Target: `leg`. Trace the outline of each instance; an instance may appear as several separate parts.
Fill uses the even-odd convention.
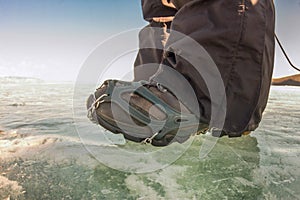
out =
[[[161,22],[152,20],[145,28],[140,31],[139,36],[139,40],[140,48],[135,61],[134,66],[134,81],[147,80],[158,70],[159,65],[162,61],[163,57],[163,50],[169,34],[168,31],[170,28],[171,21],[165,22]],[[143,48],[145,47],[155,47],[153,48]]]
[[[166,1],[164,2],[166,5],[163,4],[161,0],[142,0],[143,13],[144,17],[150,24],[140,31],[139,38],[140,49],[137,56],[136,60],[134,64],[134,80],[137,81],[144,80],[148,80],[157,70],[163,58],[163,49],[169,35],[169,31],[171,23],[176,13],[176,9],[169,6]],[[154,47],[152,48],[146,48],[148,47]],[[155,9],[152,8],[155,7]]]
[[[251,131],[255,129],[260,121],[267,101],[272,74],[274,58],[274,10],[272,0],[261,0],[253,4],[251,0],[231,1],[224,0],[212,1],[191,1],[180,8],[172,23],[171,29],[182,33],[190,37],[204,47],[214,61],[222,77],[226,91],[227,106],[226,107],[227,112],[224,128],[225,133],[231,136],[239,136],[245,131]],[[163,61],[164,64],[169,66],[181,73],[189,80],[197,95],[199,103],[202,109],[202,119],[206,121],[211,121],[211,113],[212,101],[204,80],[201,74],[209,74],[209,68],[201,67],[201,63],[205,60],[199,60],[199,66],[190,64],[188,60],[183,59],[180,55],[184,54],[182,47],[183,45],[179,40],[185,38],[177,38],[171,33],[165,49],[170,52]],[[161,69],[153,78],[163,80],[166,75]]]
[[[214,127],[213,121],[218,121],[218,116],[212,114],[212,108],[217,107],[218,112],[226,112],[225,124],[221,127],[222,133],[232,136],[240,136],[246,131],[251,131],[255,129],[260,121],[262,113],[266,105],[272,73],[274,57],[274,12],[272,0],[260,0],[255,5],[249,0],[234,1],[222,0],[191,0],[180,7],[171,25],[171,31],[165,46],[161,39],[161,31],[156,32],[150,41],[156,44],[154,40],[159,40],[158,45],[153,47],[150,51],[142,48],[136,62],[136,66],[149,62],[161,62],[159,69],[154,75],[149,82],[125,82],[114,80],[108,80],[89,98],[88,107],[92,118],[103,126],[115,133],[123,133],[129,139],[138,142],[145,140],[153,142],[156,146],[167,145],[175,141],[180,142],[187,140],[194,130],[202,130],[210,122],[210,128]],[[211,98],[211,83],[215,89],[224,86],[224,90],[219,99]],[[196,95],[196,102],[191,101],[190,93],[187,89],[187,85],[191,85]],[[220,77],[221,85],[213,72],[209,62],[214,64]],[[143,77],[137,73],[136,80],[146,79],[150,73]],[[197,45],[203,47],[201,51],[193,51],[193,47]],[[161,56],[162,50],[156,52],[155,47],[164,47],[163,55]],[[225,105],[226,110],[218,109],[220,105]],[[186,43],[190,37],[195,43]],[[141,44],[147,43],[147,40],[142,40]],[[151,19],[161,16],[152,15]],[[185,131],[177,134],[181,128]],[[196,108],[200,105],[200,113]],[[153,9],[148,11],[153,15]],[[150,3],[157,2],[148,0]],[[176,31],[182,34],[175,34]],[[149,20],[149,16],[144,17]]]

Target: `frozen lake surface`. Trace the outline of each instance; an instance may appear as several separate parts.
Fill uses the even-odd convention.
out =
[[[133,199],[299,199],[300,169],[300,87],[272,87],[269,102],[260,128],[249,136],[233,139],[221,138],[205,159],[199,159],[199,152],[201,145],[210,138],[206,136],[194,136],[186,146],[173,144],[168,150],[126,142],[121,136],[110,134],[87,120],[85,110],[80,105],[84,106],[84,100],[89,92],[93,91],[92,87],[81,92],[75,91],[73,84],[53,84],[41,82],[33,79],[2,79],[0,81],[0,161],[0,199]],[[142,173],[144,168],[146,173]]]

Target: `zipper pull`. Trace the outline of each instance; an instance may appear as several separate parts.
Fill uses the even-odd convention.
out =
[[[239,15],[241,15],[245,13],[245,12],[248,8],[245,4],[244,2],[240,4],[238,10]]]

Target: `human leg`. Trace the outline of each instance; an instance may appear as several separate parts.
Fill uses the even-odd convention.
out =
[[[253,6],[250,1],[229,1],[224,0],[212,1],[204,1],[194,0],[183,5],[177,13],[171,26],[171,32],[165,47],[160,42],[160,47],[164,47],[164,51],[154,52],[157,57],[150,53],[148,58],[145,51],[139,64],[147,64],[144,60],[150,58],[150,62],[158,62],[160,68],[151,79],[152,81],[140,85],[152,94],[148,96],[131,90],[127,103],[143,113],[150,116],[151,108],[157,111],[154,117],[159,119],[159,107],[154,106],[161,101],[148,101],[157,97],[165,101],[160,104],[167,107],[164,103],[169,104],[175,111],[181,103],[186,109],[176,110],[186,114],[192,114],[199,120],[199,124],[205,124],[215,120],[216,115],[212,115],[212,107],[216,110],[225,105],[227,112],[224,127],[216,127],[222,129],[224,134],[231,136],[241,136],[243,132],[253,130],[257,127],[266,103],[272,73],[274,54],[274,13],[272,9],[273,5],[270,0],[262,0]],[[139,123],[138,115],[128,112],[121,117],[110,112],[112,103],[110,98],[105,107],[103,103],[96,108],[98,117],[106,123],[110,120],[110,126],[118,127],[113,121],[117,121],[123,124],[130,124],[131,131],[138,130]],[[220,94],[221,100],[212,98],[211,91],[219,87],[211,73],[211,68],[206,65],[211,57],[214,62],[221,78],[221,85],[224,85],[224,94]],[[176,133],[169,134],[165,131],[160,138],[154,135],[162,130],[156,130],[146,133],[156,137],[157,145],[166,145],[174,141],[184,142],[186,138],[176,140]],[[117,85],[124,89],[124,85],[135,89],[136,82],[129,83],[113,82],[117,84],[109,88],[107,83],[100,87],[93,100],[99,98],[109,90]],[[204,53],[195,52],[189,53],[191,49],[182,47],[190,45],[185,43],[186,38],[190,38],[205,49]],[[197,97],[197,102],[190,102],[186,90],[186,85],[191,85]],[[125,120],[133,117],[138,123],[129,123]],[[136,139],[128,136],[130,140],[140,141],[146,137],[141,134],[141,138]],[[191,64],[188,57],[198,59],[196,63]],[[147,79],[150,73],[141,78],[136,77],[137,80]],[[188,83],[184,82],[178,74],[183,75]],[[176,83],[176,88],[165,87]],[[168,69],[174,69],[177,73],[170,73]],[[200,112],[194,110],[200,104]],[[113,132],[125,132],[119,128]],[[211,90],[209,82],[215,84]],[[125,110],[120,109],[115,113],[120,113]],[[202,74],[212,76],[207,78]],[[210,56],[203,56],[206,52]],[[142,126],[149,125],[142,122]],[[172,101],[177,103],[172,106]],[[174,32],[180,32],[179,36]],[[164,86],[159,89],[158,85]],[[165,115],[171,114],[164,112]],[[159,56],[163,53],[163,57]],[[167,96],[171,98],[163,98]]]
[[[179,38],[172,33],[172,31],[178,31],[193,39],[207,51],[215,63],[221,75],[226,91],[226,118],[223,130],[223,133],[231,136],[240,136],[246,131],[253,131],[258,125],[267,102],[272,74],[274,58],[274,14],[273,1],[269,0],[261,0],[253,4],[252,1],[228,1],[224,0],[212,1],[204,1],[194,0],[183,5],[178,11],[172,23],[172,30],[165,48],[170,53],[167,53],[162,63],[173,68],[188,79],[195,91],[201,108],[201,114],[202,120],[207,121],[213,120],[216,116],[212,116],[211,110],[216,99],[212,99],[207,83],[203,74],[210,74],[210,68],[202,65],[206,59],[200,58],[196,64],[191,64],[189,60],[183,58],[182,55],[185,53],[183,49],[184,44],[180,40],[184,41],[185,37]],[[163,80],[165,75],[163,70],[159,70],[154,77]]]

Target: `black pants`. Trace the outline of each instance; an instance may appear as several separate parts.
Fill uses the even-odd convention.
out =
[[[202,66],[201,73],[195,67],[188,59],[182,57],[182,51],[179,40],[184,39],[174,35],[175,31],[183,34],[193,39],[205,49],[213,60],[220,72],[225,89],[226,97],[226,117],[223,129],[229,136],[240,136],[243,132],[255,130],[260,122],[262,115],[267,103],[271,81],[274,61],[274,27],[275,21],[273,0],[260,0],[254,5],[248,0],[176,0],[177,9],[170,8],[163,6],[160,0],[142,0],[144,18],[151,23],[144,29],[140,32],[140,44],[152,43],[157,48],[141,48],[138,54],[135,64],[135,80],[149,79],[154,73],[154,78],[163,77],[164,73],[161,63],[174,69],[185,77],[189,82],[195,91],[201,110],[201,119],[205,122],[211,121],[211,109],[213,100],[209,92],[207,84],[203,75],[209,73],[209,67]],[[156,22],[151,19],[154,17],[166,17],[168,16],[175,16],[174,20],[168,23]],[[178,84],[178,90],[184,90],[184,87],[174,81],[174,84]],[[172,85],[172,80],[166,80],[171,82]]]

